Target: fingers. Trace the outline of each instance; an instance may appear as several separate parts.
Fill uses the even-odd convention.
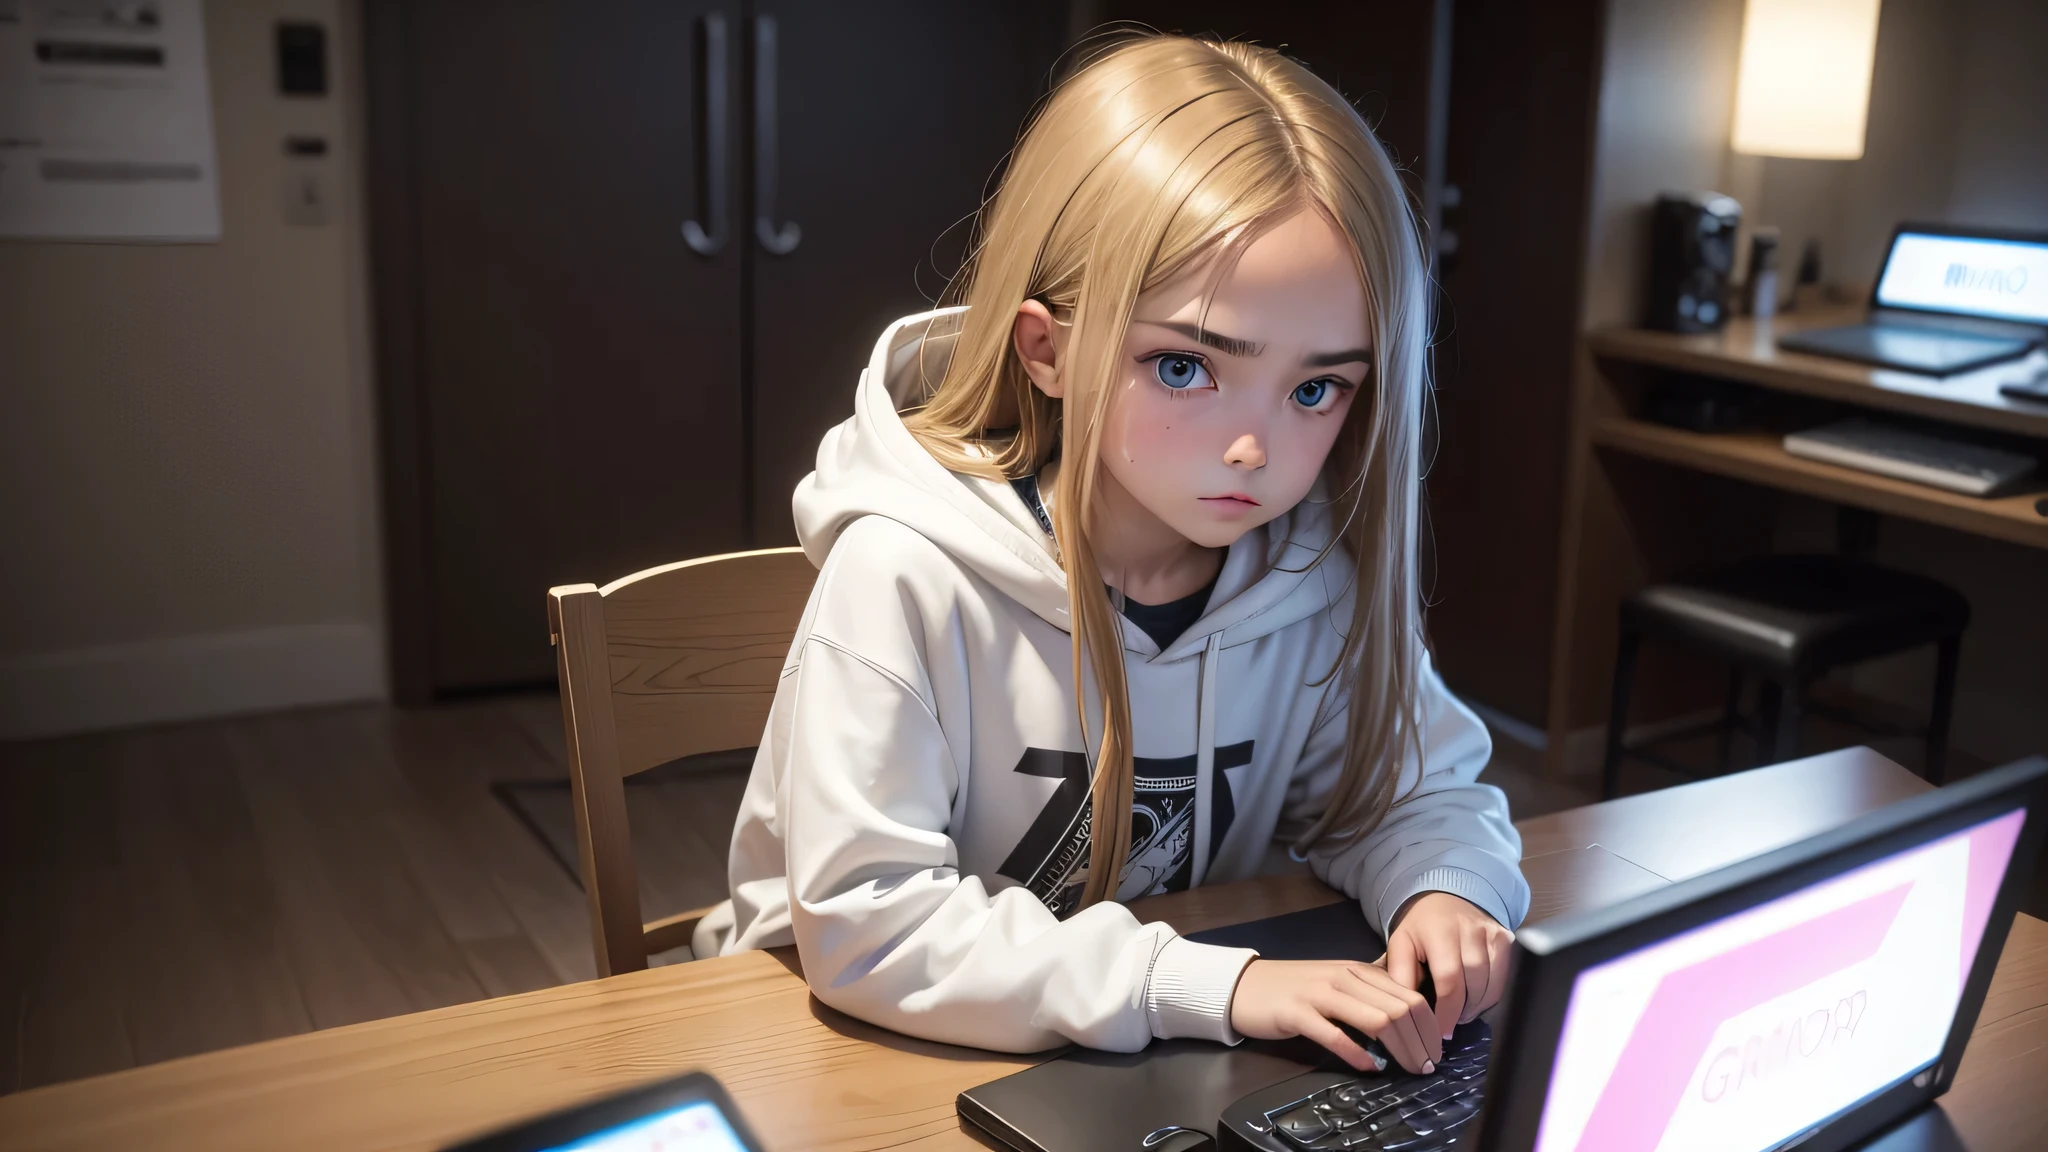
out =
[[[1433,1064],[1442,1059],[1442,1046],[1431,1009],[1419,993],[1398,985],[1389,985],[1385,976],[1370,968],[1356,967],[1349,970],[1350,984],[1345,990],[1358,1003],[1377,1015],[1370,1017],[1345,1017],[1345,1021],[1373,1035],[1410,1071],[1433,1070]]]
[[[1385,1070],[1385,1061],[1356,1042],[1340,1028],[1321,1016],[1308,1014],[1302,1022],[1300,1034],[1323,1046],[1358,1071],[1380,1072]]]

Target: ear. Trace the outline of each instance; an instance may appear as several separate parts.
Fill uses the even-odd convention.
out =
[[[1046,306],[1038,300],[1028,298],[1019,306],[1013,329],[1013,344],[1024,369],[1036,387],[1047,396],[1056,399],[1063,397],[1064,385],[1061,369],[1061,353],[1064,334]]]

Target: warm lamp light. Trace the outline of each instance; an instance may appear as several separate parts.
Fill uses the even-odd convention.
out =
[[[1732,141],[1735,152],[1767,156],[1856,160],[1863,152],[1880,0],[1746,0]]]

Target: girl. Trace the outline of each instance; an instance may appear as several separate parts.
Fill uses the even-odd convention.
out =
[[[1373,1035],[1409,1070],[1431,1071],[1447,1035],[1503,993],[1509,933],[1529,902],[1502,793],[1475,781],[1491,750],[1487,733],[1432,672],[1420,633],[1416,557],[1427,284],[1421,244],[1394,167],[1359,116],[1334,90],[1274,51],[1156,35],[1107,49],[1056,88],[1024,135],[945,308],[891,325],[858,384],[855,416],[828,434],[793,503],[799,534],[820,575],[789,655],[733,838],[730,899],[698,928],[697,955],[795,943],[814,994],[844,1012],[916,1036],[1015,1052],[1076,1043],[1129,1052],[1157,1037],[1312,1037],[1361,1069],[1376,1062],[1339,1024]],[[1259,961],[1251,951],[1195,943],[1133,917],[1120,900],[1260,874],[1276,840],[1353,898],[1390,944],[1385,964]],[[1438,993],[1434,1012],[1415,991],[1426,964]]]

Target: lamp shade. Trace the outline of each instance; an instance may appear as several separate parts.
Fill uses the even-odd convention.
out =
[[[1831,159],[1857,159],[1863,152],[1880,0],[1746,0],[1732,138],[1734,151],[1755,155]]]

